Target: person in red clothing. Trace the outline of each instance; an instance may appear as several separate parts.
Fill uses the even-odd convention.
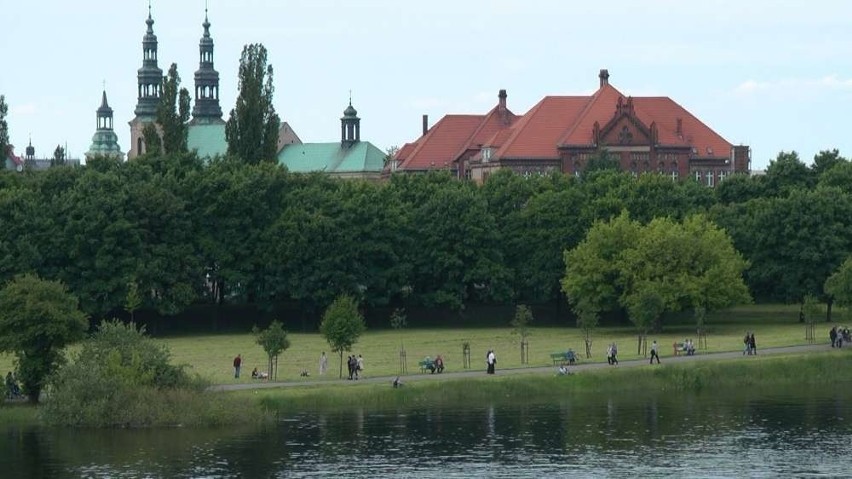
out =
[[[239,378],[240,374],[241,362],[242,362],[240,353],[234,359],[233,363],[234,369],[235,378]]]

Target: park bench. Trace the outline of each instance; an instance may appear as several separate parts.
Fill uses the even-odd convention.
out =
[[[433,374],[436,368],[434,360],[430,359],[426,359],[419,361],[419,365],[421,373],[425,373],[428,369]]]
[[[569,349],[568,351],[562,352],[551,353],[550,356],[552,360],[554,365],[558,363],[561,364],[566,364],[573,365],[578,360],[577,356],[574,351]]]
[[[673,343],[673,354],[678,357],[681,353],[685,354],[687,352],[686,348],[686,344],[683,342],[677,342]]]

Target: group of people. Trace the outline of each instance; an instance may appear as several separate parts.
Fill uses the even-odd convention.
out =
[[[687,356],[691,356],[695,354],[695,347],[694,343],[692,339],[686,339],[683,343],[683,351]]]
[[[615,341],[608,346],[606,354],[607,358],[608,365],[618,365],[617,355],[618,353],[617,348]]]
[[[364,361],[362,355],[359,354],[358,356],[352,355],[348,356],[347,362],[348,370],[348,380],[358,380],[362,376],[364,368]]]
[[[6,377],[6,389],[7,399],[16,399],[22,397],[22,395],[17,379],[14,374],[10,370]]]
[[[830,331],[829,335],[831,340],[831,347],[841,348],[844,342],[848,343],[852,340],[852,336],[850,336],[850,329],[847,327],[838,326],[834,326]]]
[[[744,337],[743,341],[744,347],[743,355],[756,355],[757,353],[755,337],[753,332],[747,332]]]
[[[445,369],[443,357],[439,353],[433,361],[429,355],[424,359],[425,367],[431,371],[431,373],[442,373]]]
[[[258,370],[256,366],[252,371],[251,375],[252,379],[268,379],[269,376],[267,372],[258,371]]]

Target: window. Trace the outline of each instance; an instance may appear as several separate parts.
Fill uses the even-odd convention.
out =
[[[719,172],[719,183],[723,182],[726,178],[728,174],[728,172],[724,170],[723,170]]]
[[[489,162],[491,158],[491,148],[486,147],[482,149],[482,162],[485,163]]]
[[[706,179],[706,184],[709,188],[714,186],[714,172],[709,170],[708,170],[705,175]]]
[[[694,174],[695,180],[700,183],[701,183],[702,179],[702,173],[699,171],[695,171]]]

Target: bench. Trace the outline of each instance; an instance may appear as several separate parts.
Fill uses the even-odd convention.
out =
[[[562,364],[566,364],[573,365],[578,359],[574,351],[569,349],[568,351],[562,352],[551,353],[550,357],[552,360],[554,365],[558,363]]]
[[[427,369],[428,370],[431,370],[429,371],[434,372],[435,368],[435,364],[433,360],[429,359],[430,360],[423,360],[419,361],[418,365],[419,365],[421,373],[425,373]]]
[[[686,346],[684,342],[677,342],[673,343],[673,352],[674,356],[678,356],[682,353],[686,353],[687,351]]]

